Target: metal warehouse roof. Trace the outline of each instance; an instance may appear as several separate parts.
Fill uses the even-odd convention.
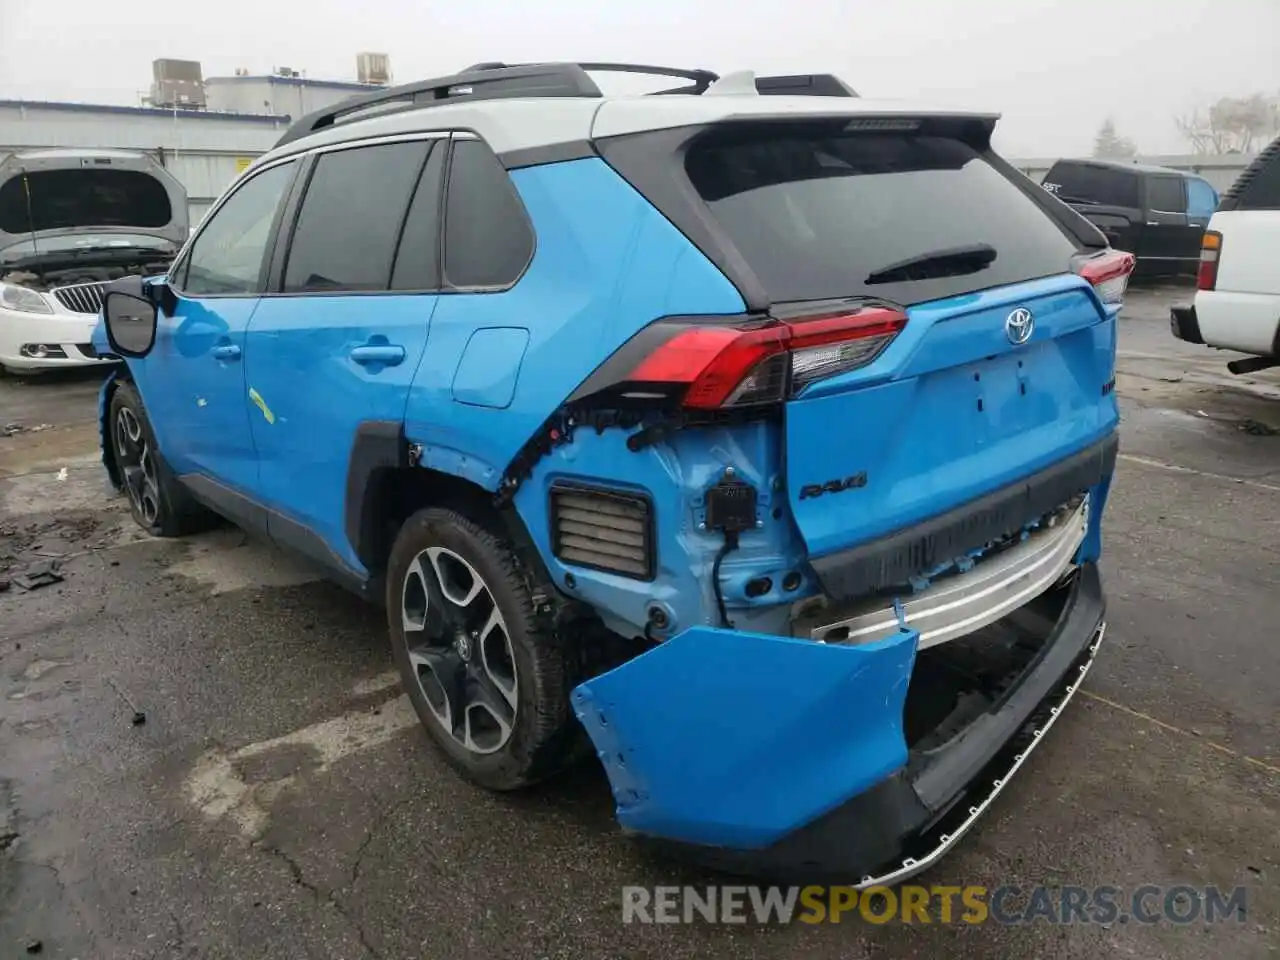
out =
[[[279,125],[282,121],[287,122],[292,118],[285,115],[247,114],[217,111],[181,109],[56,101],[40,101],[0,99],[0,108],[47,110],[100,114],[105,113],[189,119],[255,122]]]

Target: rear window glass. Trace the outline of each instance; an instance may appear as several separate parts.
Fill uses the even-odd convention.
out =
[[[1268,161],[1264,162],[1245,188],[1241,191],[1236,209],[1243,210],[1280,210],[1280,151],[1272,153]]]
[[[691,148],[686,165],[691,181],[774,302],[872,295],[910,304],[1068,271],[1076,245],[1045,211],[969,146],[955,139],[901,133],[863,133],[822,136],[762,131],[730,140],[706,141]]]
[[[0,186],[0,232],[16,233],[80,227],[125,226],[139,228],[162,228],[170,223],[172,212],[168,193],[164,185],[152,177],[139,171],[105,169],[36,170],[27,174],[12,177]]]
[[[1043,186],[1062,200],[1068,202],[1081,202],[1132,208],[1141,208],[1138,174],[1115,169],[1085,164],[1069,164],[1059,163],[1054,165],[1044,179]]]

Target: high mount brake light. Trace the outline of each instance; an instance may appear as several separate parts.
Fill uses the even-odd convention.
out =
[[[1093,286],[1099,297],[1105,304],[1122,304],[1128,281],[1136,265],[1136,259],[1133,254],[1116,250],[1109,250],[1104,253],[1079,262],[1075,271]]]
[[[1207,231],[1203,236],[1199,264],[1197,274],[1197,290],[1215,291],[1222,244],[1222,236],[1220,232],[1214,231]]]
[[[771,321],[752,327],[695,326],[683,330],[659,346],[633,369],[626,379],[633,383],[688,384],[681,403],[684,408],[702,410],[749,406],[784,401],[800,386],[869,364],[896,337],[908,320],[906,314],[893,308],[872,307],[849,312]]]

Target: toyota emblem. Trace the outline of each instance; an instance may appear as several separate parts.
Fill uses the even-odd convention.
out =
[[[1019,308],[1010,312],[1007,317],[1005,323],[1006,334],[1010,342],[1015,345],[1025,344],[1031,337],[1034,329],[1034,318],[1032,312],[1024,308]]]

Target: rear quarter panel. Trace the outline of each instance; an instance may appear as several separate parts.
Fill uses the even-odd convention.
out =
[[[508,463],[590,373],[640,328],[665,314],[720,314],[741,312],[745,306],[735,287],[647,201],[600,159],[584,159],[515,170],[511,176],[535,227],[536,249],[527,271],[514,287],[504,292],[444,295],[434,316],[426,348],[409,396],[405,434],[424,446],[422,463],[496,490]],[[527,329],[523,350],[504,354],[509,362],[495,365],[492,376],[502,381],[503,407],[465,402],[480,387],[473,365],[462,368],[464,390],[455,389],[468,343],[481,331]]]

